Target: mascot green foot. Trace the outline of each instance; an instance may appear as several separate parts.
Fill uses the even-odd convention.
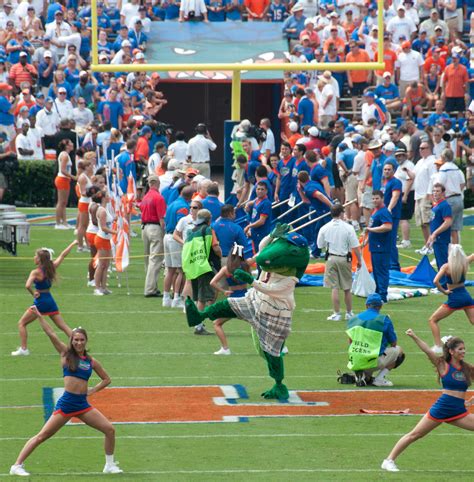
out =
[[[206,307],[203,311],[199,311],[196,305],[192,299],[188,297],[185,302],[187,322],[190,327],[196,326],[203,322],[206,319],[214,320],[220,318],[235,318],[236,315],[230,306],[227,300],[220,301]]]
[[[269,375],[274,379],[276,383],[271,389],[266,391],[261,394],[266,399],[288,400],[289,394],[287,387],[282,382],[284,375],[284,365],[282,356],[278,357],[273,356],[266,352],[263,352],[264,358],[266,359],[269,370]]]

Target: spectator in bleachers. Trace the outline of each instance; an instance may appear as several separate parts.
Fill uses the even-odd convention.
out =
[[[204,22],[208,22],[207,8],[204,0],[182,0],[179,9],[179,22],[191,20],[195,21],[198,20],[203,20]]]
[[[449,29],[445,21],[441,20],[440,18],[438,9],[433,8],[430,13],[430,18],[424,21],[420,24],[420,30],[425,30],[427,33],[427,37],[431,38],[435,36],[435,27],[441,27],[442,35],[447,38],[449,34]]]
[[[18,92],[22,83],[27,81],[30,86],[35,85],[38,73],[35,67],[27,61],[28,55],[26,52],[22,51],[19,55],[19,62],[14,64],[11,68],[9,74],[9,80],[14,89],[15,92]]]
[[[444,110],[444,102],[441,100],[436,100],[435,105],[435,112],[430,115],[427,119],[427,125],[430,126],[442,126],[443,122],[443,120],[449,118],[449,116]]]
[[[226,20],[237,21],[241,20],[242,19],[243,1],[245,0],[231,0],[227,2],[226,3]]]
[[[348,70],[347,75],[348,83],[351,95],[351,101],[353,116],[356,116],[357,104],[371,80],[372,72],[362,70],[354,71]],[[356,41],[352,40],[349,43],[350,51],[346,58],[346,62],[350,63],[353,62],[369,62],[370,60],[368,53],[363,49],[361,49]]]
[[[402,103],[397,85],[392,82],[392,76],[391,72],[387,71],[383,75],[383,82],[375,88],[375,93],[378,98],[384,99],[386,108],[390,111],[395,111],[401,109]]]
[[[68,23],[64,21],[64,16],[62,10],[57,10],[54,14],[54,20],[51,22],[46,24],[45,29],[45,34],[52,40],[58,41],[58,38],[72,35],[72,31],[71,27]],[[59,54],[61,53],[59,48],[52,41],[50,50]]]
[[[413,41],[412,48],[417,51],[425,57],[431,47],[431,43],[427,37],[427,33],[426,30],[421,30],[418,37]]]
[[[465,104],[465,96],[467,89],[467,84],[469,81],[469,76],[466,67],[460,64],[460,55],[457,53],[453,53],[451,57],[452,61],[445,69],[443,76],[443,83],[445,102],[445,109],[447,113],[456,112],[464,112],[466,107]]]
[[[410,40],[412,36],[417,30],[416,26],[412,19],[406,16],[406,8],[401,3],[397,8],[397,16],[388,21],[386,28],[387,32],[392,33],[392,41],[395,43],[401,43],[401,38],[403,35],[406,40]]]
[[[423,106],[426,102],[427,98],[424,86],[421,82],[413,81],[406,90],[405,94],[405,98],[403,100],[404,105],[402,111],[402,116],[405,118],[422,118],[423,114]]]
[[[283,34],[288,40],[289,45],[290,49],[298,42],[299,36],[304,29],[305,28],[304,23],[306,19],[303,13],[304,9],[303,5],[298,2],[293,7],[291,10],[291,15],[285,21],[282,27]]]
[[[17,28],[20,26],[20,20],[16,14],[13,10],[11,2],[7,1],[3,6],[3,12],[0,12],[0,28],[5,28],[5,27],[9,21],[13,22],[14,27]]]
[[[395,65],[396,69],[396,80],[398,80],[399,89],[401,98],[405,98],[405,92],[409,85],[414,81],[419,82],[423,77],[423,69],[422,69],[424,62],[420,53],[412,50],[410,41],[407,40],[401,44],[402,50],[398,55],[397,60]]]
[[[139,0],[131,0],[128,2],[124,2],[121,9],[120,14],[120,25],[124,25],[129,27],[133,18],[139,15]]]

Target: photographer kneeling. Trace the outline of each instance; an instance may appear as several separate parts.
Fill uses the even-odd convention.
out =
[[[403,363],[405,356],[400,346],[397,345],[397,336],[389,316],[380,314],[383,302],[379,294],[375,293],[368,296],[366,303],[367,310],[348,320],[346,332],[350,340],[348,368],[355,372],[357,386],[371,385],[385,387],[394,385],[391,381],[385,378],[389,371],[399,366]],[[372,375],[376,370],[380,371],[373,380]]]

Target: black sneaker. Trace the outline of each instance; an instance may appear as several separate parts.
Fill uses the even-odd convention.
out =
[[[162,293],[159,290],[154,293],[144,295],[145,298],[152,298],[163,297]]]

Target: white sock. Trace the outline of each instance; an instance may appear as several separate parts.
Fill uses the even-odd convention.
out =
[[[113,453],[112,455],[107,455],[107,454],[105,455],[106,461],[106,465],[113,465],[114,463],[114,457]]]
[[[175,293],[174,296],[174,300],[178,300],[182,297],[180,295]]]
[[[385,369],[382,369],[376,377],[377,379],[381,379],[385,377],[385,375],[389,373],[389,371],[386,367]]]
[[[163,292],[163,297],[166,298],[170,298],[170,293],[168,292]]]

